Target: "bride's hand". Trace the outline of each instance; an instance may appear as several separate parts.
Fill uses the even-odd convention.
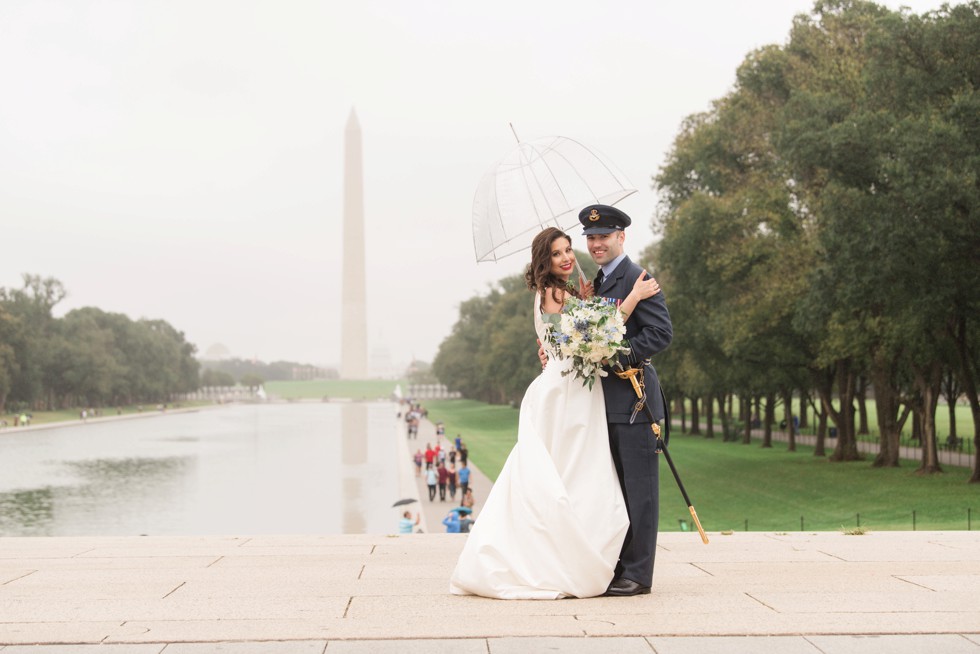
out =
[[[645,299],[653,296],[660,292],[661,289],[659,283],[652,277],[648,279],[646,271],[643,271],[637,279],[631,292],[637,300]]]
[[[588,299],[594,295],[594,290],[593,285],[591,281],[585,281],[581,276],[579,279],[579,290],[580,294],[583,299]]]

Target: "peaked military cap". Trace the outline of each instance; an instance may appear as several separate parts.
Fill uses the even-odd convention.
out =
[[[608,234],[618,230],[622,231],[631,224],[631,219],[626,213],[612,206],[598,204],[585,207],[579,214],[579,219],[584,228],[583,235],[596,234]]]

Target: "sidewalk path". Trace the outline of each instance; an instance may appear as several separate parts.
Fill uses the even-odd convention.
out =
[[[706,652],[961,652],[980,653],[980,532],[874,532],[859,537],[834,533],[711,533],[711,545],[702,545],[696,534],[673,532],[660,535],[653,593],[647,596],[554,601],[504,601],[449,595],[448,579],[466,536],[445,534],[245,537],[0,538],[0,646],[0,654],[85,654],[94,644],[102,654],[201,654],[211,651],[334,654],[338,652],[514,653],[531,651],[683,653]],[[72,644],[68,647],[17,647],[36,644]]]
[[[459,489],[453,502],[448,496],[445,502],[439,500],[438,494],[433,502],[428,501],[428,490],[424,475],[416,478],[417,495],[420,500],[419,504],[408,507],[414,512],[421,508],[422,512],[422,521],[420,525],[424,533],[445,533],[445,528],[442,522],[452,507],[460,505],[461,495]],[[472,488],[475,502],[473,516],[478,517],[492,486],[492,482],[470,459],[467,463],[471,471],[470,488]],[[411,457],[417,449],[422,449],[424,454],[426,444],[431,443],[434,447],[437,442],[435,426],[431,421],[425,419],[420,421],[418,439],[405,439],[410,453],[407,460],[413,476],[415,467]],[[451,447],[452,444],[448,438],[442,436],[441,443],[444,447]]]

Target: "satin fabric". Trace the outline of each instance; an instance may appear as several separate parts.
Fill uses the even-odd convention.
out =
[[[563,597],[591,597],[603,594],[611,580],[629,524],[625,503],[610,452],[602,386],[597,383],[590,392],[580,381],[562,374],[569,362],[556,359],[553,351],[545,347],[550,360],[545,370],[530,385],[521,404],[517,441],[476,520],[451,577],[450,589],[453,594],[471,594],[500,599],[555,599]],[[544,324],[540,316],[540,296],[535,294],[535,329],[544,344]]]

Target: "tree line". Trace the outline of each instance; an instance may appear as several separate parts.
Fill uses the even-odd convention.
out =
[[[289,361],[276,361],[268,363],[262,361],[237,358],[204,361],[201,382],[203,386],[233,386],[237,382],[244,386],[253,387],[258,386],[267,381],[279,381],[299,379],[339,379],[339,372],[334,368],[325,368]]]
[[[940,471],[935,417],[941,395],[952,405],[963,396],[970,404],[977,455],[972,482],[980,481],[980,403],[976,392],[980,361],[980,103],[980,4],[972,2],[919,15],[857,0],[818,1],[811,12],[795,18],[786,44],[765,47],[748,55],[738,70],[733,88],[706,111],[687,117],[653,183],[661,199],[653,226],[664,238],[641,255],[640,263],[655,274],[665,290],[675,332],[671,349],[655,358],[663,385],[682,416],[689,405],[692,424],[719,419],[724,438],[748,440],[750,416],[760,412],[766,447],[780,406],[784,423],[792,425],[791,397],[810,409],[818,424],[817,455],[825,455],[823,438],[830,423],[838,433],[830,460],[858,460],[857,435],[863,398],[873,395],[880,431],[876,466],[898,466],[899,435],[908,422],[922,446],[922,472]],[[441,381],[471,397],[492,401],[517,400],[538,369],[533,350],[528,345],[531,303],[516,276],[460,306],[460,317],[432,364]]]
[[[122,314],[110,313],[91,307],[72,310],[60,318],[53,317],[53,309],[67,294],[59,280],[24,274],[22,287],[15,289],[0,288],[0,414],[10,410],[55,410],[82,406],[97,407],[166,402],[172,393],[193,391],[199,387],[199,365],[194,356],[196,346],[186,341],[183,334],[165,321],[142,319],[135,321]]]

